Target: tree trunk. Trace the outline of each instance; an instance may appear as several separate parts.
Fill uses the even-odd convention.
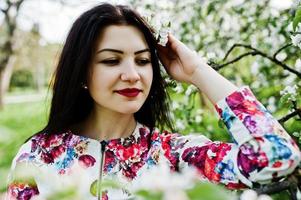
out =
[[[7,92],[9,87],[11,78],[13,71],[14,66],[16,61],[16,55],[11,55],[9,58],[9,60],[5,68],[4,73],[3,80],[2,78],[3,83],[2,88],[3,86],[4,95]]]
[[[4,105],[4,97],[6,93],[7,92],[9,87],[10,81],[12,74],[14,65],[16,60],[16,56],[15,55],[11,55],[9,58],[8,62],[6,66],[2,71],[1,69],[0,76],[0,109],[2,109]]]

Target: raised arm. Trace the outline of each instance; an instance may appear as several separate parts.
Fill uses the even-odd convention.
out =
[[[203,139],[203,136],[163,136],[162,141],[168,141],[164,146],[165,153],[170,147],[171,151],[170,156],[166,155],[170,161],[172,157],[179,159],[176,163],[181,167],[192,165],[196,167],[204,177],[214,182],[222,183],[226,185],[230,188],[239,188],[245,185],[252,187],[254,182],[263,183],[269,182],[273,179],[291,173],[300,162],[300,153],[299,149],[291,137],[265,107],[259,102],[251,91],[249,87],[237,87],[209,66],[198,56],[196,52],[192,51],[184,44],[171,35],[169,35],[169,40],[166,47],[159,46],[159,56],[165,68],[171,77],[176,80],[193,84],[206,94],[206,95],[214,105],[220,117],[223,121],[233,139],[233,143],[227,143],[207,141]]]
[[[168,36],[169,40],[166,47],[158,45],[160,59],[169,75],[174,79],[178,81],[183,82],[189,83],[194,85],[209,98],[209,99],[214,105],[218,100],[222,99],[238,89],[236,86],[216,71],[211,67],[194,51],[190,50],[187,46],[170,34]]]

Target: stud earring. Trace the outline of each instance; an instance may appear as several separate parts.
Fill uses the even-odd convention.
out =
[[[83,83],[81,84],[82,86],[82,88],[87,89],[88,89],[87,85]]]

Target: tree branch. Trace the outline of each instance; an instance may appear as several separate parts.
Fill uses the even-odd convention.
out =
[[[285,45],[279,49],[274,53],[273,58],[276,59],[276,56],[283,50],[288,47],[292,46],[292,43],[290,43]]]
[[[277,182],[270,184],[262,186],[254,190],[259,194],[273,194],[278,193],[282,191],[288,190],[288,191],[290,194],[292,200],[297,200],[297,194],[296,194],[299,183],[300,185],[300,180],[298,179],[299,175],[298,172],[298,168],[297,168],[294,173],[293,175],[289,176],[286,180],[279,182]]]
[[[297,111],[300,110],[301,110],[301,107],[299,110],[297,106],[297,101],[292,101],[293,107],[293,109]],[[296,113],[298,114],[298,115],[301,120],[301,111]]]
[[[270,185],[265,185],[257,189],[254,190],[259,194],[272,194],[277,193],[281,191],[286,190],[290,188],[292,184],[289,180],[283,180],[285,181],[269,184]]]
[[[251,55],[253,56],[257,54],[258,53],[251,51],[253,52],[248,52],[243,54],[228,62],[223,64],[214,66],[215,71],[216,70],[219,70],[224,67],[228,65],[232,64],[238,61],[244,57]]]
[[[281,123],[282,124],[291,118],[297,115],[299,115],[300,117],[301,113],[301,108],[297,108],[296,110],[291,113],[283,117],[278,120],[280,124]]]
[[[272,62],[280,66],[284,69],[290,71],[290,72],[296,74],[300,79],[301,77],[301,73],[290,67],[284,63],[275,58],[270,56],[263,52],[255,48],[254,48],[250,45],[241,44],[237,43],[238,44],[234,44],[228,51],[225,56],[223,60],[226,60],[229,54],[237,47],[241,47],[252,50],[252,51],[241,55],[231,61],[224,64],[216,65],[215,67],[217,70],[228,65],[238,61],[244,57],[246,56],[253,55],[251,56],[258,55],[259,55],[270,60]],[[278,49],[274,55],[276,54],[276,56],[278,51],[278,53],[280,52]],[[283,47],[279,49],[281,50],[285,47]]]
[[[256,51],[258,51],[251,46],[252,45],[248,45],[237,43],[233,45],[232,46],[226,53],[225,58],[224,56],[223,61],[225,61],[231,52],[237,47],[242,47],[246,48]]]

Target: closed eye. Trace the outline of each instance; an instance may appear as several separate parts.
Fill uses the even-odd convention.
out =
[[[119,62],[119,60],[113,59],[109,60],[105,60],[100,63],[103,63],[108,65],[112,65],[120,63]]]
[[[149,59],[148,59],[140,59],[136,61],[139,65],[146,65],[151,62],[150,61]]]

